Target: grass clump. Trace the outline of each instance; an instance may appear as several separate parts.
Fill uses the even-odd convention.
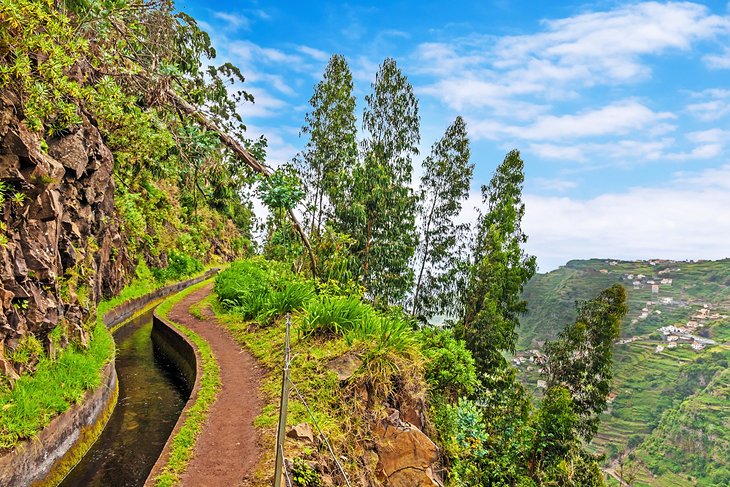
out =
[[[262,324],[269,324],[274,317],[290,312],[299,310],[314,296],[315,286],[311,281],[303,280],[290,271],[282,263],[270,262],[260,259],[251,259],[232,264],[230,268],[217,276],[215,283],[215,291],[224,305],[233,312],[240,314],[244,319],[257,321]]]
[[[179,280],[203,271],[204,267],[201,261],[191,256],[179,251],[173,250],[168,251],[168,266],[163,268],[156,268],[151,271],[158,282],[163,282]]]
[[[221,385],[219,366],[210,346],[203,338],[187,328],[169,320],[169,313],[173,306],[178,303],[189,294],[210,283],[210,279],[195,285],[165,300],[157,309],[157,314],[166,319],[190,339],[198,350],[201,360],[202,376],[196,401],[186,412],[185,422],[172,441],[168,462],[154,481],[155,486],[166,487],[175,485],[185,471],[192,457],[197,438],[201,431],[209,410],[215,399]]]

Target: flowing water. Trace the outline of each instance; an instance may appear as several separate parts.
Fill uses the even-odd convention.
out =
[[[119,383],[119,397],[118,402],[101,436],[82,460],[60,485],[66,487],[96,486],[103,487],[133,487],[143,485],[151,469],[161,452],[189,396],[189,386],[180,372],[153,344],[150,335],[152,328],[152,313],[151,311],[127,323],[114,334],[117,347],[116,367]]]

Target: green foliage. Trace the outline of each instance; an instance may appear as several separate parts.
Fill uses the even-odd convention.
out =
[[[457,329],[459,337],[464,339],[472,352],[480,371],[486,371],[503,361],[499,351],[514,351],[517,339],[516,329],[519,325],[519,317],[527,311],[527,304],[521,296],[524,287],[536,270],[536,258],[526,254],[522,248],[528,237],[522,232],[521,223],[525,209],[521,196],[524,177],[524,165],[518,151],[510,151],[497,169],[488,185],[482,187],[483,202],[487,205],[487,212],[479,216],[476,238],[472,246],[471,266],[469,270],[467,288],[462,290],[463,319]]]
[[[300,458],[295,458],[290,469],[290,474],[292,478],[293,485],[299,487],[320,487],[322,484],[321,480],[317,472],[303,460]]]
[[[322,225],[329,219],[343,213],[345,202],[344,198],[349,184],[349,179],[358,154],[356,135],[357,134],[352,75],[346,60],[342,55],[335,54],[330,59],[322,79],[315,87],[315,91],[309,102],[312,109],[306,116],[302,134],[307,134],[309,138],[300,163],[304,185],[307,192],[306,207],[310,233],[318,238],[322,232]]]
[[[399,404],[405,391],[412,397],[425,397],[425,386],[413,323],[401,312],[376,312],[372,306],[361,301],[359,292],[351,296],[339,286],[328,283],[316,283],[318,295],[310,299],[303,309],[294,313],[293,322],[296,329],[303,330],[307,320],[318,322],[327,332],[293,333],[291,345],[292,352],[291,379],[307,402],[319,425],[340,458],[351,479],[364,472],[358,459],[363,455],[362,441],[370,436],[370,424],[363,412],[369,400],[378,405],[387,400],[391,404]],[[211,302],[216,313],[225,313],[220,318],[239,342],[245,345],[267,369],[276,370],[282,365],[285,329],[283,318],[274,319],[268,326],[257,326],[241,316],[234,301],[222,303],[223,294]],[[252,259],[232,264],[235,272],[224,271],[216,284],[216,290],[233,299],[249,283],[265,282],[267,287],[275,287],[280,280],[290,280],[288,268],[282,263]],[[263,389],[267,404],[255,422],[267,444],[267,451],[273,451],[273,434],[278,414],[278,402],[281,383],[279,374],[269,374],[264,380]],[[311,453],[313,449],[294,444],[287,447],[288,456],[316,459],[325,471],[334,472],[336,467],[323,456]],[[345,356],[362,364],[347,381],[340,381],[332,369],[332,361]],[[313,421],[297,395],[290,396],[288,425]],[[323,303],[335,303],[328,312],[329,318],[315,319],[313,310]],[[269,462],[262,462],[262,467],[255,475],[261,485],[270,480]],[[240,274],[258,275],[258,279],[241,279]],[[354,391],[368,391],[366,398]],[[271,274],[283,276],[270,279]]]
[[[554,386],[547,391],[534,420],[535,424],[536,436],[533,446],[532,459],[536,469],[543,470],[567,458],[569,453],[579,445],[577,430],[581,418],[573,409],[573,401],[570,391],[562,386]]]
[[[23,360],[34,355],[41,357],[33,375],[23,375],[16,381],[12,390],[0,394],[0,449],[12,448],[20,441],[33,438],[57,415],[67,410],[71,405],[80,401],[87,390],[97,387],[101,381],[101,369],[112,358],[114,351],[114,343],[111,335],[99,319],[93,331],[91,343],[88,349],[80,349],[73,345],[60,352],[56,360],[43,356],[41,344],[35,339],[28,341],[15,359]]]
[[[295,169],[290,166],[283,166],[274,171],[271,176],[260,178],[257,194],[266,205],[272,210],[289,210],[295,207],[303,198],[305,194],[301,187],[301,183]]]
[[[489,441],[482,410],[476,403],[463,398],[455,405],[445,405],[436,418],[436,426],[440,434],[447,458],[450,460],[449,479],[451,485],[458,486],[467,486],[482,485],[482,475],[479,462],[488,455],[488,447]]]
[[[588,442],[596,433],[600,414],[605,410],[612,376],[612,352],[613,342],[619,337],[621,321],[627,311],[627,295],[624,288],[617,284],[603,291],[595,299],[578,304],[578,315],[575,324],[567,326],[556,341],[546,344],[545,351],[547,358],[544,366],[548,387],[562,385],[570,391],[574,401],[574,410],[581,417],[580,433]]]
[[[467,350],[464,342],[453,337],[452,331],[448,329],[424,328],[419,334],[420,347],[425,359],[425,377],[432,393],[443,395],[453,401],[459,397],[472,395],[475,391],[478,381],[473,359],[471,353]]]
[[[343,211],[332,223],[336,231],[350,235],[355,241],[353,252],[357,259],[353,274],[360,276],[362,285],[378,305],[386,306],[391,303],[401,303],[412,286],[413,274],[410,264],[417,242],[415,223],[415,197],[411,188],[412,157],[418,153],[417,145],[420,141],[418,103],[411,85],[392,59],[385,59],[377,74],[372,93],[366,96],[366,105],[362,126],[369,136],[364,143],[364,155],[353,169]]]
[[[15,348],[9,355],[8,357],[13,363],[24,365],[29,365],[36,362],[45,356],[42,343],[32,334],[27,334],[22,337]]]
[[[440,140],[432,148],[431,154],[423,161],[424,173],[419,191],[420,241],[416,255],[417,277],[412,306],[412,314],[430,317],[439,313],[454,313],[458,311],[457,300],[458,280],[463,261],[462,250],[463,242],[469,224],[455,224],[454,220],[461,211],[463,200],[467,199],[474,165],[469,162],[470,151],[465,122],[461,117],[457,117]]]
[[[185,253],[172,250],[168,253],[168,266],[164,268],[156,268],[151,271],[157,281],[162,283],[170,281],[180,280],[198,273],[203,270],[203,265],[199,260],[192,257]]]
[[[302,309],[305,305],[314,295],[315,287],[312,282],[298,278],[282,264],[277,262],[268,262],[261,259],[253,259],[234,263],[226,270],[218,274],[215,283],[215,290],[221,301],[228,309],[239,314],[245,319],[255,319],[262,324],[268,324],[275,318],[289,312]]]
[[[373,314],[372,307],[362,302],[358,296],[328,296],[324,295],[317,298],[308,303],[299,331],[306,336],[314,334],[331,335],[338,335],[343,336],[350,333],[362,322],[368,319],[369,315]]]

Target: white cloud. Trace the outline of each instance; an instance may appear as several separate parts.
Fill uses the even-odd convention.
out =
[[[545,31],[537,34],[506,37],[499,41],[495,50],[497,55],[496,64],[507,67],[522,65],[526,59],[539,59],[546,61],[544,65],[561,73],[561,68],[582,65],[590,75],[589,81],[602,82],[607,80],[620,81],[631,81],[637,77],[649,75],[648,69],[640,60],[641,56],[661,53],[669,49],[688,50],[695,41],[711,38],[730,29],[730,22],[727,18],[710,14],[707,7],[686,2],[670,2],[666,3],[646,2],[617,8],[611,11],[588,13],[564,19],[544,21]],[[551,71],[542,69],[537,71],[542,75]],[[597,74],[601,78],[593,79]]]
[[[598,109],[584,111],[577,114],[561,115],[547,115],[539,116],[532,124],[520,126],[508,125],[503,125],[490,120],[484,121],[475,121],[471,123],[471,133],[476,138],[496,138],[506,135],[525,140],[559,140],[614,135],[621,135],[655,126],[663,120],[673,119],[677,117],[670,112],[655,112],[643,105],[633,100],[623,100]]]
[[[720,89],[708,89],[701,92],[692,94],[693,98],[701,99],[702,101],[688,104],[687,109],[691,114],[701,121],[706,122],[712,122],[730,114],[730,90]]]
[[[327,52],[307,46],[301,45],[303,46],[297,46],[296,50],[312,58],[317,61],[323,62],[327,62],[331,56]]]
[[[730,30],[730,18],[711,14],[707,7],[689,2],[644,2],[616,8],[608,11],[582,14],[563,19],[543,21],[543,31],[537,33],[497,38],[490,36],[472,36],[454,40],[450,43],[423,43],[415,50],[415,57],[420,70],[442,78],[428,87],[431,93],[453,108],[489,106],[500,107],[517,97],[536,96],[547,100],[575,97],[575,89],[599,85],[633,83],[652,75],[645,58],[671,50],[689,51],[697,42],[714,38]]]
[[[536,185],[544,189],[553,191],[562,192],[566,191],[573,188],[577,187],[577,182],[572,180],[553,178],[537,178],[534,180]]]
[[[634,259],[661,257],[679,259],[718,259],[730,256],[726,240],[730,234],[730,213],[719,210],[730,207],[730,164],[720,168],[689,175],[678,176],[672,184],[664,188],[634,188],[626,192],[605,194],[588,200],[530,195],[525,195],[526,211],[523,227],[529,236],[527,250],[537,256],[542,271],[548,271],[572,259],[596,257]]]
[[[254,96],[254,103],[242,103],[239,107],[239,113],[241,113],[245,121],[254,118],[268,118],[277,116],[287,105],[285,101],[270,94],[267,90],[254,86],[249,85],[245,87],[246,91]]]
[[[547,143],[545,144],[530,144],[528,147],[529,152],[535,154],[544,159],[552,159],[570,161],[583,161],[587,159],[581,147],[574,145],[566,146]]]
[[[242,29],[247,30],[250,28],[250,22],[248,18],[242,15],[237,13],[221,12],[213,12],[213,16],[217,19],[221,20],[226,24],[226,28],[232,30]]]
[[[304,62],[300,56],[289,54],[277,49],[263,47],[249,41],[233,41],[226,48],[229,52],[240,60],[248,64],[258,62],[269,64],[286,64],[290,66],[296,66]]]
[[[709,67],[713,69],[730,69],[730,49],[726,48],[723,53],[719,54],[709,55],[704,56],[703,60],[707,65]]]

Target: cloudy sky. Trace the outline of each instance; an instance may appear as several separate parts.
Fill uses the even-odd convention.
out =
[[[549,271],[571,259],[596,257],[697,259],[730,257],[730,2],[519,2],[510,0],[357,2],[239,2],[180,0],[178,7],[196,17],[211,35],[221,61],[234,61],[246,75],[245,88],[255,96],[255,104],[240,107],[251,135],[265,134],[270,143],[269,165],[288,161],[305,143],[298,136],[313,89],[332,53],[345,54],[354,73],[359,113],[379,63],[386,57],[395,58],[414,86],[420,100],[422,157],[458,114],[467,119],[476,171],[464,218],[471,218],[480,200],[478,192],[509,149],[520,149],[526,166],[525,200],[527,207],[524,227],[529,236],[528,251],[538,256],[540,271]]]

